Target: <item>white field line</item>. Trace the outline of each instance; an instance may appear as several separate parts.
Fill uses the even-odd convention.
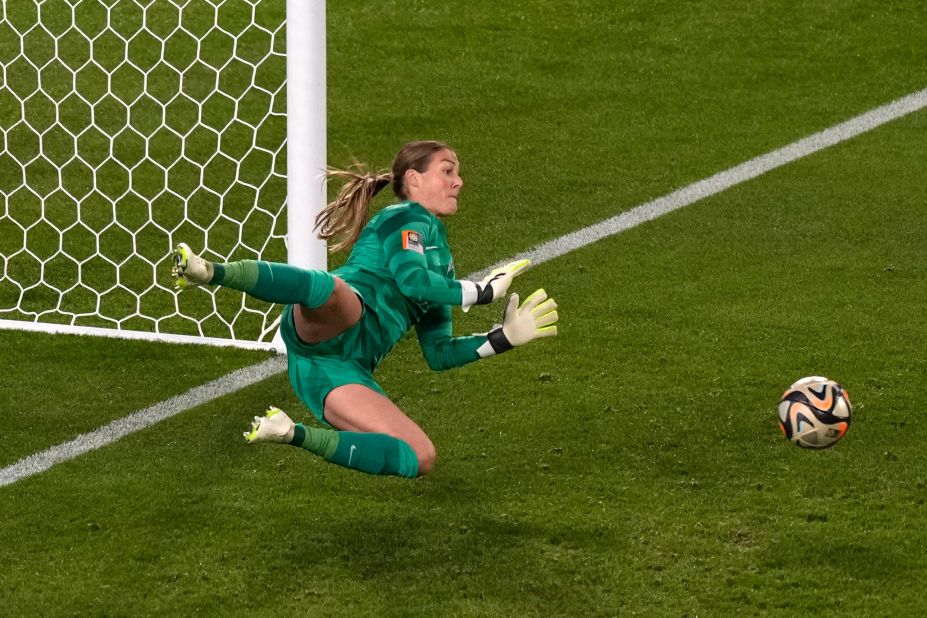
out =
[[[227,375],[109,423],[91,432],[80,435],[69,441],[28,456],[11,465],[0,470],[0,488],[44,471],[57,464],[110,444],[130,434],[148,427],[186,410],[211,401],[249,386],[286,369],[286,356],[277,355],[263,362],[237,370]]]
[[[550,241],[472,274],[467,278],[480,279],[493,269],[514,260],[529,258],[535,266],[636,226],[757,177],[765,173],[874,129],[884,124],[927,107],[927,87],[783,147],[752,159],[615,216]],[[255,365],[237,370],[228,375],[120,419],[66,442],[26,457],[7,467],[0,469],[0,488],[46,470],[57,464],[112,443],[128,435],[192,408],[251,385],[286,369],[285,357],[279,356]]]
[[[927,87],[783,147],[752,159],[617,215],[547,242],[532,249],[502,261],[474,274],[472,278],[482,278],[492,270],[512,261],[528,258],[535,266],[636,226],[757,177],[765,173],[874,129],[881,125],[927,107]]]

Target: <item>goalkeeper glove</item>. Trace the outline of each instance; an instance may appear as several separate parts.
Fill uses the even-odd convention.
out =
[[[516,293],[511,295],[503,315],[503,324],[487,333],[487,341],[477,351],[481,358],[504,352],[538,338],[558,335],[555,325],[559,319],[556,302],[547,296],[545,290],[540,289],[531,294],[519,307],[519,297]]]
[[[522,273],[531,264],[529,259],[515,261],[493,270],[479,283],[462,280],[463,292],[462,310],[467,312],[472,305],[488,304],[504,296],[513,281],[514,277]]]

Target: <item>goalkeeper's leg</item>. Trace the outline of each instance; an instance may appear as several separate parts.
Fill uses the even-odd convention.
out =
[[[241,291],[266,302],[295,305],[300,309],[293,313],[298,336],[306,343],[316,343],[333,337],[357,322],[361,316],[362,308],[360,301],[347,284],[325,271],[304,269],[287,264],[252,260],[244,260],[227,263],[210,262],[197,255],[183,242],[173,252],[174,265],[172,271],[179,289],[207,284],[219,285]]]
[[[436,459],[436,450],[428,435],[393,402],[386,396],[362,384],[346,384],[331,391],[324,400],[324,417],[329,424],[341,430],[341,435],[378,435],[388,437],[396,443],[403,457],[414,456],[416,467],[416,476],[423,476],[431,471]],[[359,442],[355,445],[349,441],[342,444],[340,454],[344,461],[350,456],[352,446],[356,446],[355,453],[360,453],[367,447]]]
[[[347,385],[333,391],[338,402],[334,407],[326,403],[326,419],[330,415],[338,418],[332,425],[343,430],[308,427],[294,422],[282,411],[272,406],[264,417],[255,417],[250,431],[244,434],[248,443],[271,442],[291,444],[312,452],[337,465],[375,475],[391,475],[414,478],[430,471],[435,459],[434,446],[421,429],[386,398],[362,385]],[[345,416],[333,411],[345,404],[351,412]],[[364,427],[376,427],[380,430],[365,431]],[[354,421],[346,419],[357,417]]]

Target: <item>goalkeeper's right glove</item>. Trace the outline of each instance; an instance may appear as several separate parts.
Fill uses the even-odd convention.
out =
[[[532,294],[519,306],[519,294],[512,294],[503,315],[503,324],[487,333],[487,341],[477,351],[481,358],[504,352],[538,338],[558,335],[555,325],[559,319],[556,302],[547,296],[545,290],[539,289]]]
[[[464,285],[462,308],[466,313],[472,305],[488,304],[504,296],[515,277],[522,273],[530,264],[530,260],[522,259],[507,264],[492,271],[479,283],[464,281],[460,282]]]

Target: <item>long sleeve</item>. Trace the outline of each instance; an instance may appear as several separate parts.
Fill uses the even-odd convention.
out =
[[[428,252],[439,251],[435,256],[438,260],[445,260],[446,242],[442,237],[441,247],[436,245],[439,236],[443,237],[443,224],[421,207],[414,209],[406,209],[378,226],[377,235],[383,249],[388,268],[402,294],[412,300],[443,305],[468,305],[475,302],[476,286],[472,282],[453,279],[429,267]]]
[[[460,336],[456,337],[452,336],[452,329],[451,310],[449,306],[440,306],[436,305],[426,313],[416,325],[416,330],[420,346],[424,356],[430,368],[439,371],[461,366],[480,359],[477,349],[487,341],[487,337],[483,335]]]

